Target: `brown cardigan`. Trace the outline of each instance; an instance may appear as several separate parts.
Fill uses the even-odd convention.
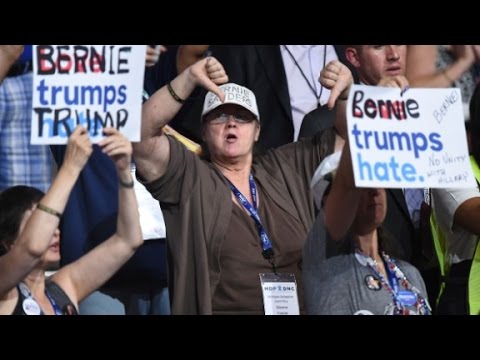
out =
[[[184,146],[172,137],[168,137],[170,144],[170,158],[167,171],[163,177],[145,185],[155,198],[160,201],[167,229],[168,260],[169,266],[169,283],[172,314],[212,314],[212,296],[218,284],[220,271],[219,255],[227,224],[229,224],[232,211],[231,191],[222,173],[213,165],[187,150]],[[314,172],[328,150],[321,148],[320,143],[323,137],[332,135],[319,134],[313,138],[309,138],[269,151],[264,155],[254,160],[252,171],[255,179],[279,206],[298,219],[304,224],[304,232],[297,236],[302,247],[314,219],[314,207],[309,185]]]

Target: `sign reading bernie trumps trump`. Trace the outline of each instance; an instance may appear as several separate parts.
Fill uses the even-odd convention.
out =
[[[32,129],[31,144],[65,144],[77,125],[82,125],[87,129],[93,142],[98,142],[104,137],[102,129],[106,127],[114,127],[132,141],[140,141],[140,128],[142,95],[146,49],[146,45],[34,45],[33,50],[34,71],[33,90]]]

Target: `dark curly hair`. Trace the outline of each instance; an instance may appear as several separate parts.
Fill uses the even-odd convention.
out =
[[[15,186],[7,189],[0,193],[0,256],[7,252],[18,236],[20,225],[26,211],[30,209],[41,200],[44,195],[43,192],[35,188],[27,186]]]

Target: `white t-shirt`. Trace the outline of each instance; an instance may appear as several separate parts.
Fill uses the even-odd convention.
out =
[[[477,187],[461,189],[462,188],[432,189],[432,205],[435,211],[438,223],[446,238],[446,255],[447,259],[450,264],[455,264],[465,260],[469,260],[473,258],[476,245],[477,236],[459,227],[453,228],[453,221],[455,212],[462,203],[471,198],[476,197],[480,197],[480,193]]]
[[[327,103],[330,95],[330,90],[322,87],[319,81],[320,72],[330,61],[339,59],[333,45],[281,45],[280,49],[287,79],[294,129],[294,141],[297,141],[304,116],[316,108],[319,104],[323,105]]]
[[[150,240],[164,238],[166,237],[166,229],[162,211],[161,210],[159,202],[153,198],[151,194],[147,190],[144,185],[137,180],[135,174],[135,164],[132,163],[131,168],[132,177],[134,181],[134,190],[137,198],[140,222],[143,238],[145,240]]]

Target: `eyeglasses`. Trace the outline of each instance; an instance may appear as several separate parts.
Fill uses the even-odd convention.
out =
[[[248,112],[242,112],[240,113],[233,114],[221,113],[217,113],[209,114],[206,118],[206,120],[212,124],[222,124],[227,122],[231,115],[237,123],[246,124],[244,123],[249,123],[256,119],[254,115]]]

